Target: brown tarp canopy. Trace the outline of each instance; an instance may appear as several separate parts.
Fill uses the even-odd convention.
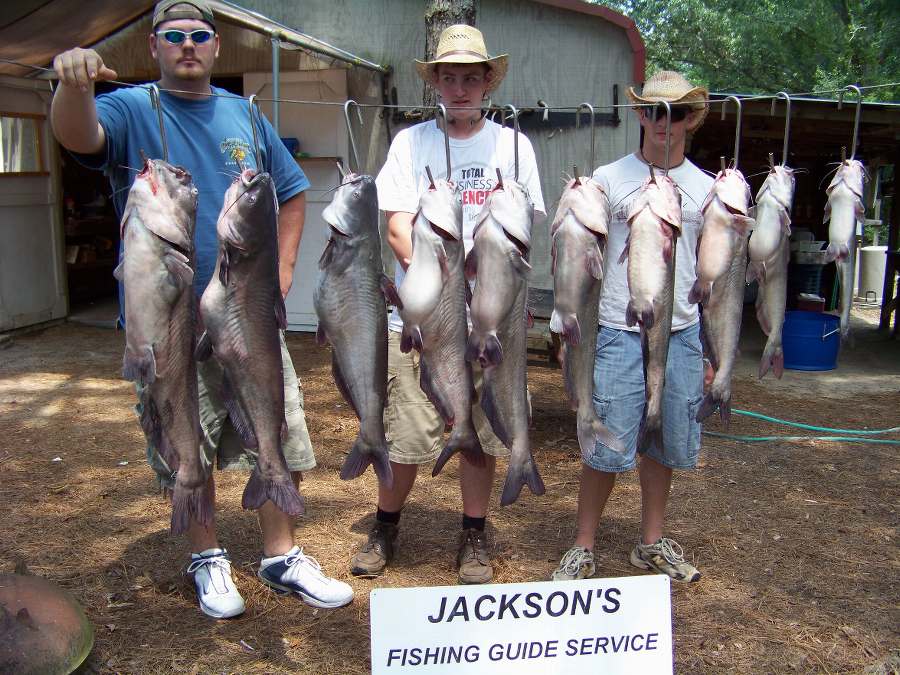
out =
[[[0,3],[0,58],[40,66],[48,66],[56,54],[73,47],[91,45],[152,10],[155,0],[17,0]],[[0,62],[0,73],[13,75],[26,76],[33,73],[20,67]]]

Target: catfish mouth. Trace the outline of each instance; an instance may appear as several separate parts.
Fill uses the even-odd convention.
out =
[[[240,181],[245,188],[249,189],[266,179],[267,174],[249,168],[242,171],[240,175]]]

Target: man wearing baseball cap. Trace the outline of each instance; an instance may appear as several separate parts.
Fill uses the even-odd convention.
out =
[[[421,195],[428,189],[427,165],[436,179],[452,180],[462,203],[463,235],[466,253],[472,249],[475,223],[486,196],[497,184],[496,169],[511,180],[514,174],[514,131],[484,118],[483,102],[500,85],[507,71],[508,55],[488,56],[482,32],[469,25],[453,25],[442,31],[433,61],[415,61],[417,73],[429,85],[435,88],[447,110],[452,176],[446,176],[444,132],[435,119],[400,131],[391,144],[386,161],[377,178],[379,208],[387,213],[388,241],[397,259],[395,281],[399,288],[411,256],[412,225]],[[420,465],[433,463],[443,446],[444,421],[421,389],[418,354],[400,352],[401,318],[395,308],[389,322],[388,396],[385,408],[385,427],[394,479],[392,489],[380,484],[375,519],[366,544],[352,557],[351,570],[354,575],[373,576],[380,575],[395,556],[401,511],[412,489]],[[510,453],[493,433],[479,405],[473,405],[473,419],[487,462],[479,468],[460,455],[459,477],[463,511],[455,566],[460,583],[488,583],[493,575],[485,528],[497,458]],[[545,213],[534,151],[526,136],[519,134],[519,181],[528,190],[537,214]],[[473,365],[476,390],[481,387],[481,371]]]
[[[170,162],[188,169],[199,192],[195,241],[196,258],[195,289],[199,297],[213,274],[217,251],[216,223],[225,193],[235,175],[248,168],[272,174],[280,205],[278,224],[279,272],[282,296],[289,292],[303,226],[307,179],[265,118],[258,126],[262,166],[256,166],[254,139],[246,101],[209,84],[220,46],[213,10],[206,1],[162,0],[154,9],[148,49],[160,68],[159,86]],[[145,87],[122,88],[94,99],[94,82],[117,78],[95,50],[74,48],[57,56],[53,62],[60,81],[53,100],[51,116],[55,137],[85,166],[103,170],[110,177],[117,213],[121,217],[135,173],[131,168],[142,165],[141,152],[161,158],[162,150],[158,118]],[[325,577],[317,563],[294,544],[294,521],[269,501],[258,512],[264,551],[258,575],[270,587],[299,595],[304,601],[318,607],[337,607],[349,603],[354,595],[348,584]],[[187,571],[193,574],[201,611],[217,619],[235,616],[244,611],[244,602],[232,580],[229,556],[219,543],[214,522],[206,528],[193,521],[187,533],[192,555]],[[198,364],[202,434],[201,458],[224,469],[250,470],[254,460],[238,439],[219,395],[222,372],[214,358]],[[297,484],[302,473],[316,464],[304,417],[302,392],[282,336],[281,342],[285,387],[285,415],[288,432],[283,444],[284,456]],[[163,488],[173,488],[174,474],[148,438],[148,460]]]
[[[622,455],[598,441],[592,453],[583,453],[575,541],[551,576],[555,580],[583,579],[595,573],[593,548],[600,519],[618,474],[637,467],[636,442],[645,403],[645,389],[641,342],[637,326],[627,327],[625,315],[629,294],[626,266],[617,263],[625,247],[629,229],[627,219],[636,191],[654,166],[662,172],[666,158],[666,109],[652,104],[667,100],[672,107],[668,174],[682,193],[682,227],[676,251],[674,303],[663,401],[664,447],[653,445],[639,459],[642,506],[640,538],[629,556],[633,566],[669,575],[676,582],[698,581],[701,573],[685,559],[682,547],[664,534],[664,520],[673,469],[691,469],[697,466],[702,431],[695,417],[703,394],[704,376],[698,306],[687,301],[695,279],[696,247],[702,224],[700,208],[714,181],[684,156],[687,135],[697,131],[709,110],[707,89],[693,85],[677,72],[659,71],[646,82],[641,94],[628,90],[641,128],[640,150],[595,171],[593,177],[606,191],[614,210],[607,243],[594,376],[594,404],[605,425],[621,440],[627,451]]]

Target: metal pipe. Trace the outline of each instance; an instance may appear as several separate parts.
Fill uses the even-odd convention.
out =
[[[167,139],[164,124],[163,110],[161,104],[159,88],[155,83],[149,85],[149,92],[152,106],[157,112],[162,148],[162,159],[168,163],[168,152]]]
[[[738,169],[741,130],[742,108],[742,104],[740,99],[735,96],[729,96],[723,100],[722,105],[721,119],[725,120],[725,114],[728,100],[734,102],[737,112],[735,133],[734,152],[733,158],[734,162],[734,169]]]
[[[272,124],[276,134],[280,136],[280,111],[279,107],[280,91],[280,41],[275,37],[271,37],[272,53],[273,100],[272,117]]]
[[[515,106],[511,104],[507,104],[502,108],[511,110],[513,115],[514,147],[514,180],[518,183],[519,171],[519,153],[518,140],[519,132],[518,111]]]
[[[581,103],[576,111],[576,129],[580,128],[580,113],[583,108],[588,108],[590,115],[590,145],[589,166],[588,171],[592,173],[595,168],[595,111],[594,106],[586,102],[585,103]]]
[[[225,0],[207,0],[217,18],[221,18],[227,22],[318,53],[357,66],[385,74],[391,72],[389,67],[366,60],[313,37],[274,21],[258,13],[236,6]]]
[[[349,109],[351,105],[356,105],[357,112],[361,126],[363,124],[363,120],[360,105],[354,100],[351,99],[346,101],[343,107],[345,120],[347,127],[353,164],[350,168],[353,173],[358,173],[360,170],[358,152],[349,114]]]
[[[787,92],[781,91],[776,94],[772,101],[770,115],[774,115],[778,98],[783,98],[786,103],[785,123],[782,160],[781,165],[786,167],[787,163],[789,141],[791,106],[791,97]]]
[[[445,148],[446,162],[446,180],[451,182],[451,161],[449,135],[449,130],[447,110],[444,104],[437,104],[438,111],[443,120],[443,131]]]

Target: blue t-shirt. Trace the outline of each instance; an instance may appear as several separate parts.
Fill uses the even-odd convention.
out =
[[[195,234],[196,252],[195,290],[201,295],[213,274],[217,252],[216,222],[223,204],[224,194],[239,170],[238,160],[247,168],[257,168],[247,101],[219,88],[212,87],[213,93],[226,95],[188,100],[165,92],[160,93],[170,163],[181,166],[190,172],[199,192]],[[105,131],[107,142],[106,154],[90,155],[73,154],[79,162],[91,168],[104,170],[110,180],[116,212],[121,218],[136,171],[125,167],[142,167],[141,151],[151,158],[163,158],[157,113],[153,108],[148,90],[142,87],[128,87],[98,96],[96,102],[99,120]],[[257,124],[263,168],[273,176],[279,202],[283,203],[309,187],[309,181],[266,119],[262,117],[262,124]]]

